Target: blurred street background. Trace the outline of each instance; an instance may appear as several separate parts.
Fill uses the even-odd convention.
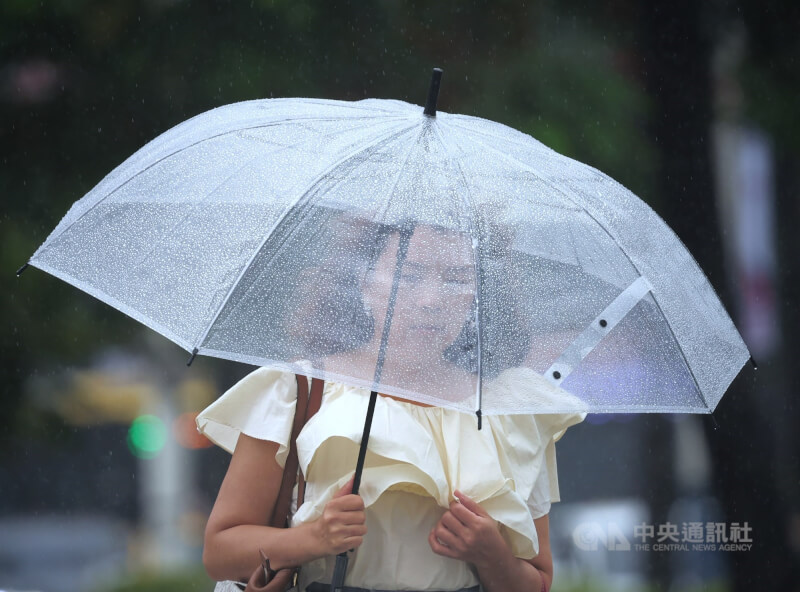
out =
[[[711,417],[694,415],[591,415],[557,444],[561,502],[553,505],[550,524],[556,575],[553,591],[649,590],[800,591],[800,307],[800,3],[785,0],[490,2],[253,0],[249,2],[192,2],[185,0],[2,0],[0,18],[0,390],[0,589],[53,591],[212,590],[201,564],[203,528],[230,457],[196,434],[193,416],[253,368],[202,357],[186,368],[186,352],[117,311],[37,269],[13,276],[74,202],[143,144],[185,119],[223,104],[259,98],[304,96],[335,99],[396,98],[423,105],[433,66],[444,68],[439,110],[489,118],[526,132],[555,150],[602,170],[640,196],[677,232],[709,277],[759,365],[745,367]],[[717,543],[716,550],[660,549],[653,544],[678,542],[692,524],[701,526],[700,540]]]

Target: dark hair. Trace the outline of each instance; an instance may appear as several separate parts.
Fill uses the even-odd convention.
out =
[[[366,222],[349,218],[341,213],[336,221],[339,231],[330,231],[318,250],[319,264],[313,281],[325,281],[325,289],[316,294],[315,307],[309,313],[312,318],[307,322],[314,329],[298,343],[303,354],[318,358],[358,348],[371,340],[375,330],[375,319],[366,306],[360,288],[365,273],[373,269],[378,259],[386,248],[390,236],[395,232],[400,232],[400,228],[392,225]],[[337,257],[335,245],[347,244],[349,257]],[[335,266],[335,273],[325,274],[329,266]]]

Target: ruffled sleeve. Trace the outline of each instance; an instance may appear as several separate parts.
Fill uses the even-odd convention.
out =
[[[558,485],[557,470],[555,463],[555,443],[551,440],[544,452],[544,458],[527,502],[530,510],[532,518],[537,519],[549,513],[551,508],[551,503],[560,501]]]
[[[587,415],[586,411],[566,414],[542,414],[536,416],[536,422],[546,444],[542,453],[543,457],[539,471],[528,499],[528,506],[534,519],[539,518],[549,513],[552,504],[561,501],[558,481],[556,455],[556,442],[561,439],[569,427],[583,421]]]
[[[257,439],[272,441],[280,445],[275,459],[281,467],[285,466],[288,454],[297,396],[297,386],[295,374],[271,368],[263,367],[249,374],[228,390],[218,399],[199,414],[196,420],[198,431],[213,442],[233,454],[240,432]]]

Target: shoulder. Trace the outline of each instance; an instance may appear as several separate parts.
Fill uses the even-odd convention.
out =
[[[288,370],[275,367],[261,367],[247,375],[230,388],[205,410],[200,415],[219,409],[239,410],[254,405],[258,406],[265,405],[269,406],[285,404],[294,404],[297,397],[297,388],[296,375]]]
[[[297,386],[295,374],[287,370],[273,367],[262,367],[252,372],[244,377],[199,414],[196,420],[199,432],[224,449],[232,453],[241,433],[254,438],[276,442],[283,446],[287,445],[291,435],[291,429],[297,397]]]

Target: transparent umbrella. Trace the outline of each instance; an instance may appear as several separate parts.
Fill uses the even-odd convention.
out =
[[[167,131],[136,152],[73,206],[28,262],[113,305],[191,352],[260,365],[277,365],[315,377],[339,381],[412,400],[481,414],[587,412],[711,412],[750,354],[706,277],[682,243],[657,214],[628,190],[596,169],[558,154],[526,134],[485,119],[436,111],[441,70],[435,69],[426,109],[397,100],[265,99],[232,104],[203,113]],[[485,390],[487,383],[509,368],[521,371],[550,395],[536,398]]]
[[[573,411],[577,405],[589,412],[711,412],[750,354],[703,272],[677,237],[644,202],[603,173],[557,153],[522,132],[480,118],[435,111],[440,71],[435,72],[427,109],[396,100],[265,99],[232,104],[195,116],[157,137],[116,168],[70,210],[29,261],[132,316],[191,352],[261,365],[310,361],[303,372],[426,403],[485,413],[539,413]],[[524,368],[571,397],[529,400],[513,397],[483,398],[484,383],[507,368]],[[409,247],[413,261],[393,260],[400,281],[393,291],[376,262]],[[380,339],[392,316],[403,321]]]

